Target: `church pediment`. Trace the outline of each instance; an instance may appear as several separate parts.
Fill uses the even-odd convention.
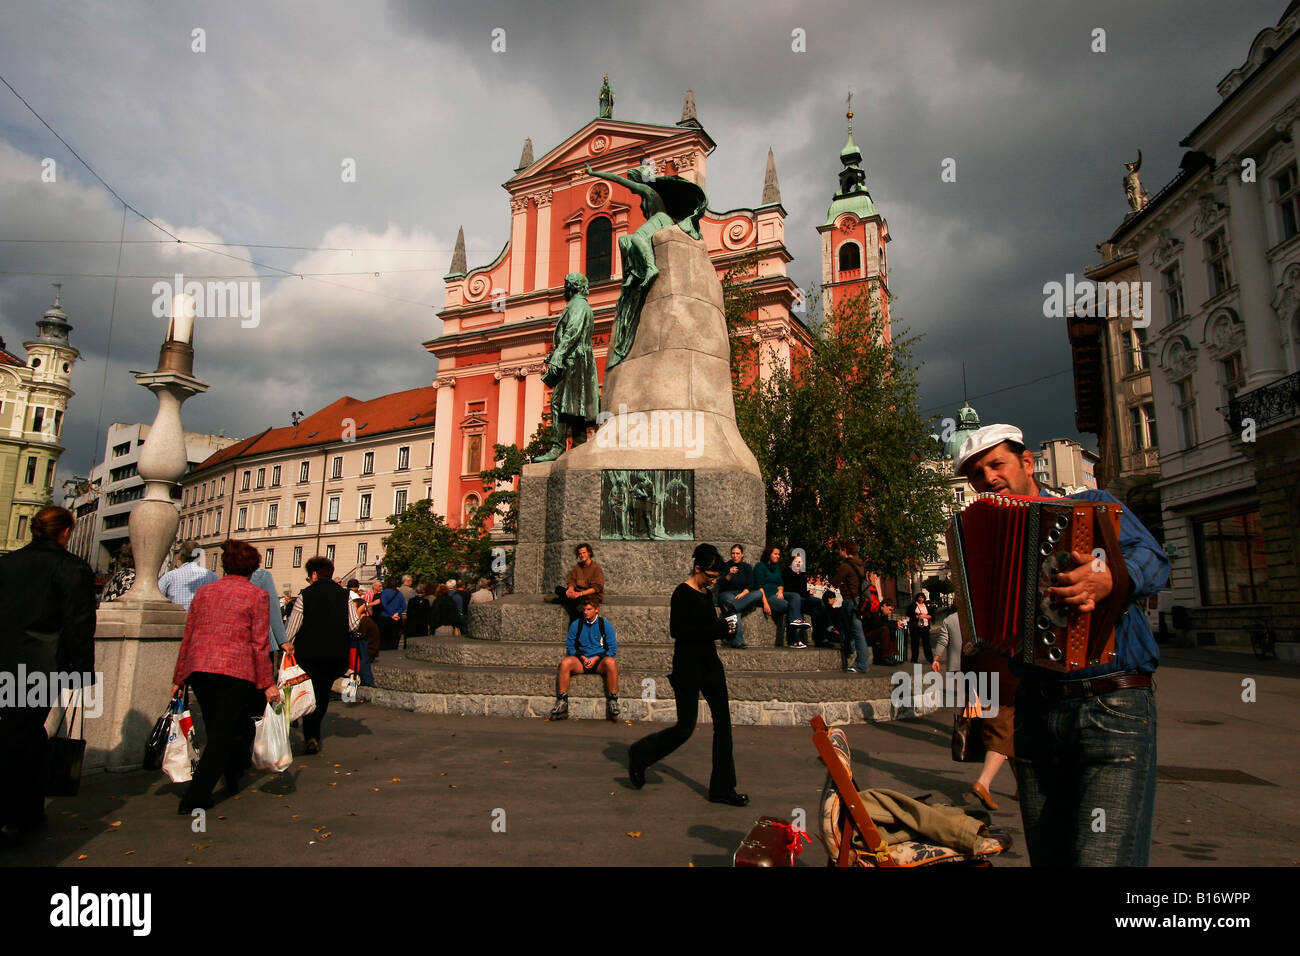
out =
[[[665,143],[676,140],[681,144],[694,140],[708,153],[715,145],[704,131],[696,128],[670,127],[605,119],[595,119],[539,158],[531,165],[520,171],[506,183],[508,189],[529,180],[542,178],[555,171],[580,169],[586,162],[598,167],[607,157],[622,155],[629,168],[638,165],[643,153],[651,152]]]

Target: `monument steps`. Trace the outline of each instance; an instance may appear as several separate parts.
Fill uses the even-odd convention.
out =
[[[548,717],[555,701],[555,670],[559,654],[554,641],[547,645],[516,641],[477,641],[449,636],[449,629],[438,636],[412,639],[405,649],[384,651],[372,667],[377,687],[361,689],[361,699],[379,705],[420,712],[460,714],[470,716]],[[891,707],[889,671],[879,667],[868,677],[841,671],[838,650],[762,649],[730,650],[720,650],[727,671],[732,720],[736,725],[803,725],[815,715],[835,723],[886,721],[898,716]],[[672,648],[641,644],[620,652],[620,696],[623,720],[669,722],[676,721],[675,694],[667,678]],[[577,719],[604,719],[604,686],[599,675],[576,675],[570,680],[570,717]],[[707,707],[701,703],[699,721],[711,722]]]

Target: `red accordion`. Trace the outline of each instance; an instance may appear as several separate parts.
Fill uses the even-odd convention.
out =
[[[954,515],[946,533],[964,641],[981,650],[992,650],[1032,665],[1064,673],[1112,662],[1115,657],[1115,627],[1127,599],[1128,575],[1119,545],[1121,507],[1116,503],[1057,498],[983,494]],[[1096,554],[1112,572],[1112,593],[1091,613],[1080,613],[1051,603],[1046,593],[1056,572],[1071,570],[1077,565],[1070,553]]]

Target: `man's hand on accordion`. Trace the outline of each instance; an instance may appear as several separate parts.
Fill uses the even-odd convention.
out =
[[[1047,591],[1048,597],[1055,603],[1062,604],[1079,613],[1090,613],[1096,610],[1098,604],[1110,594],[1113,588],[1112,575],[1106,563],[1094,561],[1093,555],[1075,551],[1070,554],[1077,566],[1073,570],[1057,572],[1054,577],[1055,586]]]

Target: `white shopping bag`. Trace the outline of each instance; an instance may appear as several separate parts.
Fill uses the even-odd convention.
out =
[[[342,679],[343,685],[340,691],[341,700],[346,703],[356,703],[360,682],[359,675],[353,671],[349,671]]]
[[[268,703],[262,717],[255,720],[256,725],[252,753],[254,767],[258,769],[282,772],[292,765],[293,760],[289,739],[289,722],[288,713],[283,704],[274,704]]]
[[[304,670],[297,663],[292,651],[286,651],[280,666],[278,682],[288,706],[289,721],[294,721],[316,710],[316,701],[312,682]]]
[[[194,744],[194,731],[192,717],[188,709],[182,710],[181,700],[177,698],[173,703],[173,711],[167,745],[164,754],[162,768],[173,783],[183,783],[191,780],[199,758],[198,751]]]

